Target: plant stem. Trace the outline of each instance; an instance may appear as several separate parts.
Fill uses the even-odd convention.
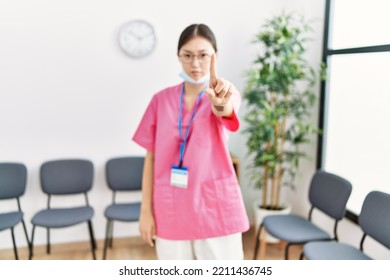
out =
[[[274,166],[274,169],[272,173],[272,178],[271,197],[270,209],[275,209],[276,205],[276,189],[277,183],[276,185],[277,179],[276,170],[276,166]],[[275,137],[274,144],[275,150],[274,148],[275,153],[278,153],[278,146],[279,128],[279,123],[278,119],[275,123],[274,131]]]
[[[267,200],[268,196],[267,194],[268,192],[268,174],[269,168],[268,161],[265,165],[264,170],[264,176],[263,181],[264,179],[263,186],[263,192],[262,203],[262,207],[265,209],[267,207],[268,199]],[[266,143],[266,152],[268,153],[270,149],[270,142]]]
[[[278,166],[277,178],[278,178],[276,189],[276,199],[277,197],[276,203],[276,207],[279,208],[280,204],[280,203],[281,183],[283,174],[283,167],[282,162],[283,164],[284,148],[285,143],[286,125],[287,119],[286,115],[285,115],[282,122],[282,130],[281,132],[282,134],[280,146],[280,151],[279,156],[280,158],[280,162]],[[286,100],[286,110],[288,110],[289,102],[289,94],[287,94],[285,98]]]
[[[276,175],[272,176],[272,180],[271,193],[271,198],[270,209],[275,209],[276,206],[275,205],[276,201],[275,203],[276,198],[275,195],[276,195],[275,191],[276,187],[276,176],[274,176]]]

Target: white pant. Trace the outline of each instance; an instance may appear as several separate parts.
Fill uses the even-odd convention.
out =
[[[190,240],[186,241],[176,240],[169,240],[156,237],[155,244],[156,246],[157,256],[159,260],[196,260],[194,259],[203,260],[243,260],[244,256],[243,252],[242,237],[242,233],[237,233],[235,234],[219,237],[200,240]]]

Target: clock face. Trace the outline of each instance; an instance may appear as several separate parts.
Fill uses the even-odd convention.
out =
[[[120,29],[119,34],[119,43],[123,51],[127,54],[134,58],[141,58],[146,56],[151,53],[154,49],[156,44],[156,35],[153,26],[149,23],[145,21],[141,20],[134,20],[127,23]]]

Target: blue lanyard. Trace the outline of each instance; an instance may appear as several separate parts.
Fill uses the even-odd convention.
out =
[[[184,153],[189,133],[190,127],[192,123],[199,106],[202,95],[203,96],[205,88],[200,92],[198,96],[191,116],[184,138],[182,136],[182,130],[183,130],[182,126],[183,120],[182,121],[183,116],[184,96],[184,82],[183,84],[180,97],[180,108],[178,122],[178,128],[180,143],[180,150],[179,167],[182,167]]]

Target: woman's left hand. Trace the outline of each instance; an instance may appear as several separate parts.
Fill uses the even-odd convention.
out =
[[[232,108],[230,100],[234,89],[234,85],[226,79],[217,76],[216,65],[216,59],[214,53],[211,58],[210,65],[210,82],[209,87],[205,91],[207,94],[209,99],[212,104],[216,111],[221,113],[216,113],[220,116],[227,116],[231,114],[233,109]]]

